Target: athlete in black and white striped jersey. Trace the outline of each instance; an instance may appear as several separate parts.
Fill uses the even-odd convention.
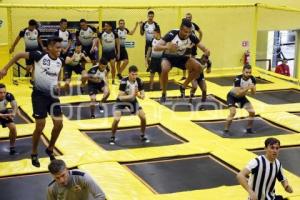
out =
[[[55,159],[53,152],[54,147],[57,139],[61,131],[63,125],[62,120],[62,114],[59,99],[56,94],[57,94],[59,89],[59,85],[62,62],[60,58],[61,48],[61,43],[62,39],[56,37],[54,38],[49,38],[47,46],[47,53],[43,53],[39,51],[26,52],[22,52],[15,55],[4,67],[0,72],[0,79],[4,77],[7,73],[8,69],[16,62],[21,58],[30,59],[34,60],[34,66],[35,64],[34,73],[35,81],[31,97],[32,97],[33,116],[35,119],[36,125],[33,134],[33,141],[31,158],[33,166],[40,167],[40,164],[38,159],[37,148],[39,143],[40,137],[46,124],[46,118],[48,114],[51,115],[53,123],[53,128],[51,133],[51,137],[48,148],[44,151],[47,153],[51,160]]]
[[[261,155],[256,158],[251,160],[248,164],[242,171],[238,173],[237,178],[239,182],[243,187],[249,194],[248,200],[275,200],[279,199],[275,194],[275,189],[274,191],[276,179],[280,182],[284,188],[286,192],[290,193],[294,192],[283,173],[283,168],[281,162],[277,158],[279,153],[280,143],[279,139],[273,138],[267,138],[265,141],[265,155]],[[251,176],[247,182],[247,178],[251,173]]]
[[[127,35],[133,35],[135,32],[138,25],[138,22],[136,22],[135,26],[130,32],[125,26],[125,21],[124,19],[120,19],[119,22],[119,27],[114,31],[118,34],[120,43],[120,56],[118,60],[117,61],[117,70],[118,74],[117,75],[120,80],[123,78],[122,75],[122,73],[128,64],[129,62],[128,54],[125,45]],[[122,61],[122,65],[121,63]]]

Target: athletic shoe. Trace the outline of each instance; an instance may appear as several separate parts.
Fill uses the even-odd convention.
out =
[[[180,96],[181,98],[185,98],[185,89],[181,84],[179,87],[180,92]]]
[[[160,96],[160,101],[161,103],[165,103],[166,101],[166,94],[162,94],[161,98]]]
[[[15,147],[10,147],[10,150],[9,155],[18,155],[18,152],[16,152]]]
[[[40,163],[38,159],[38,154],[31,154],[31,157],[32,165],[36,167],[40,167]]]
[[[140,138],[143,143],[149,143],[150,141],[145,135],[141,135]]]
[[[109,141],[110,146],[111,145],[115,145],[115,138],[116,137],[112,136]]]
[[[246,131],[247,134],[255,134],[255,131],[252,130],[252,128],[247,128]]]
[[[45,153],[49,156],[50,160],[55,160],[56,159],[54,155],[53,151],[52,151],[47,148],[45,149]]]

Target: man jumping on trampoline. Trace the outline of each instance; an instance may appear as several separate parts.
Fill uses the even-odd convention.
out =
[[[250,89],[252,95],[256,93],[256,79],[251,75],[252,73],[252,69],[250,65],[246,64],[243,68],[243,73],[235,78],[234,81],[234,87],[231,89],[227,95],[227,102],[230,112],[230,113],[226,121],[224,129],[224,134],[228,134],[230,126],[236,113],[236,107],[244,108],[248,111],[249,115],[249,119],[246,131],[246,133],[250,133],[248,134],[254,133],[252,129],[253,123],[253,119],[255,115],[255,112],[253,107],[251,103],[246,97],[247,94]]]
[[[281,162],[277,158],[279,153],[280,145],[280,141],[275,138],[267,138],[265,141],[265,155],[261,155],[256,158],[251,160],[247,166],[241,171],[238,173],[237,178],[241,186],[250,194],[248,199],[253,200],[283,200],[282,196],[276,196],[274,188],[276,180],[280,181],[285,191],[289,193],[293,193],[293,189],[289,184],[287,179],[283,173],[283,168]],[[249,176],[251,174],[250,180],[247,180]]]
[[[145,114],[141,107],[139,105],[137,98],[144,99],[145,97],[144,89],[142,80],[138,77],[138,70],[136,66],[133,65],[129,67],[129,73],[128,77],[122,79],[120,83],[118,97],[115,106],[114,116],[114,120],[112,124],[112,135],[109,141],[111,145],[115,145],[115,136],[122,113],[122,110],[127,109],[129,109],[132,114],[137,114],[140,119],[141,123],[141,133],[142,133],[140,137],[141,141],[145,143],[149,143],[150,141],[145,135],[146,123],[146,119]]]
[[[199,77],[196,79],[192,81],[192,87],[190,91],[190,103],[192,103],[192,100],[195,96],[196,91],[198,86],[200,87],[202,94],[201,98],[202,96],[201,102],[204,103],[206,102],[207,94],[207,88],[205,79],[204,74],[204,72],[201,72]],[[199,62],[203,69],[206,68],[206,73],[210,73],[211,71],[211,61],[210,61],[208,56],[203,54],[201,58],[197,58],[195,59]],[[204,105],[201,105],[200,108],[200,110],[205,110]]]
[[[62,39],[60,38],[54,37],[48,39],[47,49],[47,53],[43,53],[39,51],[23,52],[16,54],[4,67],[0,72],[0,80],[6,75],[9,68],[16,62],[21,58],[34,60],[34,64],[35,66],[34,71],[35,83],[33,88],[32,97],[33,116],[35,119],[36,125],[33,133],[32,144],[32,152],[31,156],[32,164],[36,167],[40,167],[40,163],[38,159],[37,146],[38,148],[39,141],[46,124],[46,118],[48,113],[51,115],[53,123],[53,128],[51,133],[51,137],[48,148],[47,147],[45,151],[50,158],[51,161],[55,159],[53,152],[54,147],[57,139],[61,131],[63,126],[62,117],[62,113],[59,99],[57,95],[60,89],[60,84],[59,84],[62,65],[62,61],[60,59],[60,54],[62,49],[61,45]]]
[[[96,96],[100,91],[103,92],[103,96],[101,101],[99,105],[100,112],[104,111],[103,105],[102,105],[108,98],[110,94],[110,92],[108,84],[108,72],[109,74],[108,62],[103,56],[100,60],[98,65],[92,67],[88,72],[88,91],[90,96],[91,102],[90,106],[91,112],[91,118],[95,118],[96,98]]]
[[[64,161],[62,160],[53,160],[48,166],[48,170],[49,170],[54,180],[48,185],[47,200],[56,200],[60,199],[67,200],[88,200],[92,198],[94,200],[105,200],[105,194],[89,174],[80,170],[68,170]]]
[[[1,122],[3,128],[7,127],[9,129],[10,149],[9,154],[11,155],[16,155],[15,144],[17,134],[17,132],[15,124],[13,120],[18,110],[18,106],[13,94],[10,93],[6,91],[6,87],[4,84],[0,83],[0,124]],[[7,104],[10,103],[12,108],[12,111],[11,111],[7,109]]]
[[[153,50],[160,51],[165,51],[162,57],[162,64],[161,62],[162,70],[162,93],[161,102],[166,102],[166,91],[168,80],[168,74],[172,67],[176,67],[182,69],[187,69],[189,72],[187,79],[185,80],[183,84],[180,88],[181,97],[185,97],[185,89],[191,81],[199,77],[203,69],[199,62],[188,53],[188,49],[192,48],[195,45],[203,51],[205,55],[209,56],[210,52],[199,40],[192,32],[192,22],[186,19],[183,19],[179,30],[173,30],[169,32],[164,36],[160,42]]]

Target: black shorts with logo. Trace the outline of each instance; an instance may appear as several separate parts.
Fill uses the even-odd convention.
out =
[[[81,74],[84,69],[83,68],[81,64],[79,64],[75,66],[70,65],[66,64],[64,67],[64,80],[66,79],[70,79],[72,75],[73,70],[76,74]]]
[[[62,113],[60,103],[60,99],[59,101],[58,97],[54,97],[49,94],[45,94],[45,93],[34,88],[31,97],[32,97],[33,117],[36,119],[42,119],[47,117],[47,114],[52,115],[50,116],[57,117],[62,115]]]
[[[128,60],[128,55],[127,51],[125,47],[120,47],[120,59],[119,57],[118,61],[127,60]]]
[[[14,123],[13,119],[9,118],[8,119],[2,118],[0,118],[0,122],[3,128],[7,127],[7,124]],[[8,109],[7,109],[3,111],[0,111],[1,114],[9,114],[10,113]]]
[[[136,114],[138,110],[141,110],[142,108],[139,104],[137,100],[136,99],[133,101],[121,101],[118,99],[117,99],[115,104],[114,107],[115,110],[121,111],[127,108],[128,109],[129,109],[132,114]]]
[[[149,65],[150,71],[150,73],[154,73],[158,72],[156,73],[161,73],[161,63],[162,59],[161,57],[159,58],[155,57],[151,57],[150,66]]]
[[[31,65],[35,64],[34,63],[34,60],[30,59],[25,59],[26,66]],[[31,49],[26,48],[25,51],[25,52],[29,52],[29,53],[33,51],[41,51],[41,48],[37,47],[39,48]]]
[[[116,55],[115,50],[110,50],[112,51],[102,51],[102,57],[106,59],[108,61],[115,59],[116,59]]]
[[[171,65],[171,67],[176,67],[180,69],[185,70],[186,68],[185,66],[187,61],[191,58],[187,56],[171,55],[167,54],[163,54],[162,60],[164,60],[164,59],[169,61]]]
[[[237,97],[232,94],[232,92],[229,92],[227,95],[227,101],[228,107],[238,107],[242,108],[248,103],[250,103],[248,99],[247,100],[246,96],[241,97]]]
[[[103,89],[105,86],[105,85],[104,81],[99,82],[101,83],[94,83],[88,82],[88,92],[90,96],[93,95],[95,95],[103,91]]]
[[[202,81],[205,81],[204,73],[200,73],[200,75],[196,80],[199,85]]]
[[[152,41],[147,41],[146,39],[145,50],[145,56],[146,58],[149,47],[153,46],[152,45]],[[151,55],[150,54],[150,56],[151,56]]]

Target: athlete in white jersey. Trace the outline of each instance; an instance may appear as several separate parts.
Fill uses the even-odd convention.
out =
[[[95,65],[97,61],[95,51],[96,53],[96,49],[93,49],[93,45],[96,40],[97,42],[97,31],[95,27],[88,25],[86,20],[85,19],[81,19],[80,22],[80,28],[76,33],[76,40],[80,42],[82,45],[82,50],[85,51],[90,58],[93,64],[94,65]],[[85,65],[82,66],[85,68]]]
[[[153,49],[161,42],[161,34],[159,26],[154,29],[154,37],[148,50],[147,56],[151,57],[150,60],[150,67],[149,65],[150,73],[150,91],[154,90],[153,89],[154,77],[155,73],[158,73],[159,77],[159,82],[161,82],[161,63],[163,51],[157,51]],[[161,83],[160,84],[161,86]]]
[[[67,29],[68,21],[66,19],[62,18],[60,21],[60,28],[53,34],[57,37],[62,38],[62,48],[61,57],[65,60],[68,54],[68,52],[70,49],[72,41],[72,37],[70,32]]]
[[[225,134],[229,133],[229,129],[233,119],[236,113],[236,107],[238,107],[243,108],[247,110],[249,114],[249,119],[246,131],[248,133],[253,133],[252,129],[253,123],[253,119],[255,115],[255,111],[250,101],[249,101],[246,96],[250,90],[251,94],[255,94],[256,92],[256,81],[254,77],[253,75],[252,77],[252,69],[250,65],[245,65],[243,68],[243,73],[235,78],[233,88],[228,92],[227,97],[227,102],[230,112],[229,116],[227,118],[224,130],[224,134]]]
[[[106,59],[110,64],[112,77],[112,84],[114,84],[116,71],[115,66],[115,62],[120,56],[120,44],[118,36],[119,35],[112,31],[112,25],[109,23],[105,23],[104,30],[104,31],[98,34],[99,40],[102,47],[102,57]]]
[[[117,75],[120,80],[123,78],[122,75],[122,73],[128,64],[129,62],[128,55],[125,44],[127,36],[128,35],[133,35],[135,32],[138,25],[138,22],[136,22],[135,26],[130,32],[125,26],[125,21],[124,19],[120,19],[119,22],[119,26],[115,31],[118,35],[120,43],[120,56],[118,60],[117,61],[117,69],[118,73]]]
[[[39,50],[41,46],[43,50],[47,50],[46,49],[43,45],[42,41],[40,37],[40,33],[38,29],[37,28],[37,21],[33,19],[30,19],[28,23],[28,27],[20,31],[19,35],[16,38],[9,51],[9,53],[13,53],[15,49],[16,45],[17,45],[21,38],[24,38],[25,46],[25,51],[27,52]],[[26,59],[26,75],[24,76],[31,76],[31,74],[33,66],[33,61],[28,59]]]
[[[162,39],[162,41],[153,49],[158,51],[163,50],[165,51],[163,55],[162,62],[162,94],[161,101],[164,102],[166,101],[166,89],[168,81],[168,74],[172,67],[177,67],[181,69],[186,69],[189,71],[189,75],[180,88],[180,92],[182,97],[186,96],[185,95],[185,89],[192,80],[198,78],[203,69],[199,62],[194,58],[190,56],[190,52],[188,52],[191,47],[195,45],[203,51],[205,55],[209,56],[210,52],[199,40],[192,32],[192,25],[189,20],[183,19],[179,30],[173,30],[167,33]]]
[[[197,31],[199,35],[198,39],[199,37],[200,42],[201,42],[203,35],[203,33],[199,26],[195,23],[193,22],[192,21],[192,14],[190,13],[186,13],[185,19],[186,19],[192,22],[192,26],[192,32],[195,34]],[[195,46],[194,45],[191,49],[191,54],[194,58],[197,54],[197,47]],[[185,80],[186,78],[186,70],[183,70],[183,78],[182,76],[181,80]]]
[[[145,66],[149,66],[150,60],[147,59],[147,53],[148,49],[151,44],[152,38],[153,40],[154,29],[159,26],[154,20],[154,13],[153,11],[149,11],[147,17],[148,17],[147,21],[143,22],[140,22],[140,34],[143,35],[145,34],[146,43],[145,46]],[[149,71],[149,68],[147,68],[147,71]]]
[[[53,152],[54,146],[63,126],[62,119],[62,114],[59,99],[56,94],[58,93],[59,88],[60,74],[62,66],[62,62],[59,57],[61,52],[61,45],[62,39],[57,37],[48,39],[47,49],[47,53],[43,53],[39,51],[26,52],[22,52],[17,54],[1,69],[0,74],[0,79],[4,77],[7,73],[8,69],[16,62],[21,58],[30,59],[34,60],[35,67],[34,72],[35,81],[32,94],[32,98],[33,116],[35,119],[36,124],[35,129],[33,133],[33,141],[32,152],[31,156],[32,164],[37,167],[41,167],[38,159],[37,148],[39,143],[40,137],[46,124],[46,120],[47,114],[51,115],[53,123],[53,128],[51,133],[51,137],[48,148],[44,151],[47,153],[51,160],[55,159]]]

